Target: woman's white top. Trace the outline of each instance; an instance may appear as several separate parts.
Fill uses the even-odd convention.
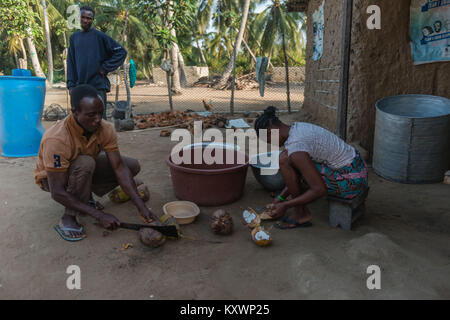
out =
[[[290,127],[289,136],[285,143],[285,147],[289,155],[295,152],[303,151],[308,153],[314,162],[323,163],[333,169],[338,169],[350,164],[351,164],[355,156],[355,149],[333,133],[319,126],[304,122],[296,122]]]

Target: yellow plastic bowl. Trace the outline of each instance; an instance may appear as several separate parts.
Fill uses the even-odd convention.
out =
[[[167,203],[163,206],[163,211],[164,213],[174,217],[180,225],[192,223],[200,212],[200,209],[195,203],[187,201],[175,201]]]

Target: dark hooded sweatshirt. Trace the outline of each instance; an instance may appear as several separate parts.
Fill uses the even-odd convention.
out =
[[[110,92],[110,83],[106,74],[115,70],[122,65],[126,57],[127,52],[120,44],[104,33],[92,28],[88,32],[78,31],[71,35],[70,39],[70,43],[67,60],[67,88],[69,89],[81,84],[87,84],[91,85],[97,89],[103,89]],[[98,70],[101,67],[105,74],[103,77]]]

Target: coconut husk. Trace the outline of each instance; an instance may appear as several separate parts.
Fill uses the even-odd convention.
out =
[[[165,236],[159,232],[151,228],[141,228],[139,231],[139,238],[142,243],[150,247],[156,248],[164,244],[166,240]]]
[[[210,226],[213,232],[217,234],[223,235],[227,235],[232,233],[233,229],[233,221],[231,216],[230,213],[226,212],[225,210],[219,209],[214,212],[211,216],[210,221]]]
[[[136,124],[136,127],[139,129],[144,129],[148,128],[149,124],[146,119],[139,119]]]
[[[140,197],[144,202],[146,202],[150,200],[150,193],[148,187],[144,184],[139,184],[141,185],[137,186],[137,190]]]
[[[163,137],[169,137],[171,135],[171,131],[169,130],[163,130],[160,132],[160,136]]]

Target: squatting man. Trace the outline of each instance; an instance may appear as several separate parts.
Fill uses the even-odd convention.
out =
[[[104,104],[96,89],[90,85],[84,84],[73,88],[71,94],[71,114],[63,120],[58,122],[46,131],[42,139],[34,173],[35,181],[43,190],[51,193],[51,198],[65,207],[64,212],[58,224],[53,227],[66,241],[79,241],[85,237],[85,231],[77,220],[77,216],[81,214],[89,215],[98,220],[101,225],[108,229],[115,229],[120,226],[120,222],[114,215],[101,211],[96,203],[89,205],[89,201],[92,197],[91,191],[100,197],[111,191],[119,185],[122,189],[132,200],[145,222],[161,225],[159,219],[151,210],[146,207],[137,190],[138,180],[132,179],[140,172],[140,166],[138,160],[120,155],[116,132],[112,124],[102,119],[104,108]]]

